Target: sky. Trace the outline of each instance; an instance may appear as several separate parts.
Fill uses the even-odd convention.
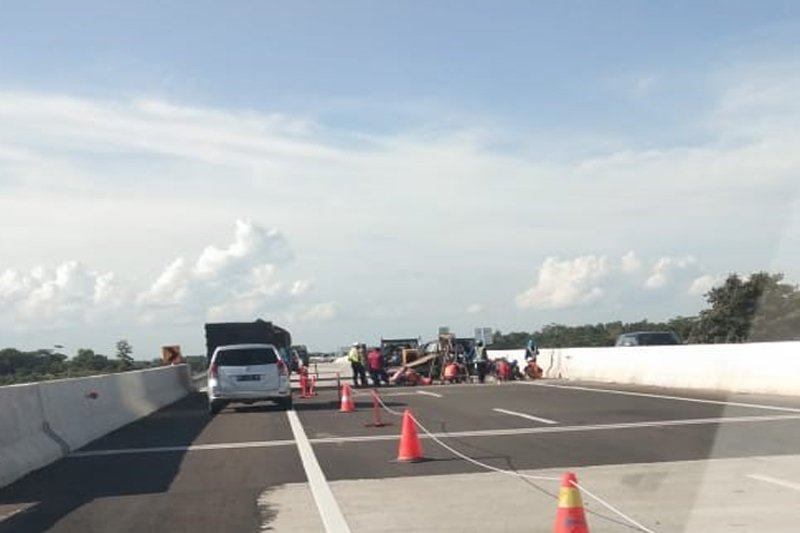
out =
[[[530,332],[552,322],[575,324],[695,315],[704,305],[704,293],[731,272],[782,271],[794,284],[800,277],[800,6],[795,2],[696,1],[674,2],[435,2],[189,1],[116,3],[78,0],[71,2],[6,1],[0,27],[0,344],[33,350],[61,345],[68,354],[84,346],[111,355],[116,339],[128,338],[138,359],[158,358],[161,345],[181,344],[185,353],[202,353],[204,322],[265,318],[291,329],[295,341],[320,351],[387,337],[434,337],[440,325],[467,336],[477,327]]]

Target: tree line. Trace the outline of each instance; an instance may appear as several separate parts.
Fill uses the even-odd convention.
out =
[[[641,331],[672,331],[685,343],[734,343],[800,340],[800,291],[797,286],[785,282],[783,274],[758,272],[745,277],[735,274],[730,274],[724,282],[710,290],[705,296],[707,305],[697,316],[689,317],[679,316],[663,322],[652,322],[646,319],[627,323],[620,321],[572,326],[557,324],[549,324],[537,331],[527,332],[496,333],[492,347],[498,349],[522,348],[531,336],[543,347],[592,347],[613,346],[620,334]]]
[[[31,382],[74,377],[82,377],[99,374],[119,372],[148,367],[157,363],[146,361],[135,361],[133,357],[133,346],[125,339],[116,342],[114,358],[94,352],[94,350],[86,348],[78,349],[74,356],[70,357],[53,349],[42,349],[31,351],[23,351],[13,348],[0,349],[0,385]]]

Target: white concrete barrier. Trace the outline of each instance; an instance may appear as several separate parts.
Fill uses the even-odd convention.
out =
[[[63,438],[72,450],[83,446],[95,439],[179,399],[187,393],[189,378],[185,364],[166,367],[84,378],[77,380],[63,380],[40,383],[44,408],[45,418],[55,432]]]
[[[752,393],[800,395],[800,342],[772,342],[764,343],[628,347],[542,349],[538,361],[545,371],[545,377],[566,379],[647,385],[675,388],[683,388]]]
[[[59,458],[63,452],[59,444],[45,432],[43,410],[37,384],[17,385],[0,387],[0,487],[12,482],[26,473],[39,468]]]
[[[42,467],[69,452],[179,399],[193,389],[187,365],[176,365],[168,367],[82,378],[0,387],[0,479],[0,487],[10,483],[29,472]]]

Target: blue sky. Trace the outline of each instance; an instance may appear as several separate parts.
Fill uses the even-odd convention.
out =
[[[368,127],[387,128],[407,117],[352,116],[364,99],[376,106],[405,102],[410,112],[427,104],[460,116],[465,114],[512,122],[518,125],[607,133],[610,117],[621,133],[645,118],[671,127],[672,115],[644,102],[636,108],[638,121],[619,114],[631,109],[630,95],[621,90],[637,80],[664,77],[673,89],[685,84],[701,85],[700,74],[711,64],[724,64],[756,54],[759,49],[798,43],[795,2],[669,2],[617,2],[612,7],[602,2],[504,2],[499,5],[487,2],[346,2],[238,2],[231,4],[204,2],[111,2],[27,2],[4,8],[1,58],[9,87],[38,87],[84,95],[146,94],[232,108],[263,109],[330,116],[335,126],[350,128],[361,121]],[[658,94],[658,98],[688,110],[706,103],[702,85],[689,92],[685,85],[681,95]]]
[[[39,342],[102,348],[125,335],[149,355],[161,344],[183,343],[191,351],[200,348],[199,324],[208,319],[249,319],[260,313],[292,325],[299,339],[322,349],[382,335],[432,335],[442,323],[466,333],[478,325],[530,330],[552,321],[577,322],[693,314],[702,306],[702,291],[728,272],[775,268],[798,280],[798,156],[800,9],[794,2],[346,2],[197,2],[158,2],[17,2],[5,4],[0,26],[0,275],[0,294],[5,310],[0,342],[31,347]]]

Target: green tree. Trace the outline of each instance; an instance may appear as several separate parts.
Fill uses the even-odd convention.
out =
[[[665,330],[671,331],[675,333],[681,341],[686,342],[691,338],[692,332],[698,322],[698,317],[687,317],[679,316],[669,320],[666,324]]]
[[[127,340],[123,339],[116,342],[116,356],[120,361],[124,369],[130,369],[133,365],[133,348]]]
[[[66,355],[56,353],[49,349],[43,349],[30,352],[25,352],[12,348],[0,349],[0,383],[18,383],[36,381],[61,377],[66,373]]]
[[[774,275],[766,282],[757,305],[755,314],[752,321],[750,332],[750,341],[775,341],[796,340],[800,339],[800,292],[797,287],[783,282],[783,274]]]
[[[531,333],[521,332],[512,332],[504,335],[501,331],[495,331],[493,337],[493,342],[490,347],[493,349],[512,349],[524,347]]]
[[[738,274],[730,274],[723,284],[710,290],[706,296],[710,308],[702,311],[690,337],[690,341],[704,343],[743,342],[753,340],[767,341],[788,340],[800,338],[800,297],[797,287],[783,282],[783,275],[758,272],[743,280]]]
[[[117,366],[104,355],[97,354],[91,349],[80,348],[71,361],[73,368],[100,371],[114,371]]]

